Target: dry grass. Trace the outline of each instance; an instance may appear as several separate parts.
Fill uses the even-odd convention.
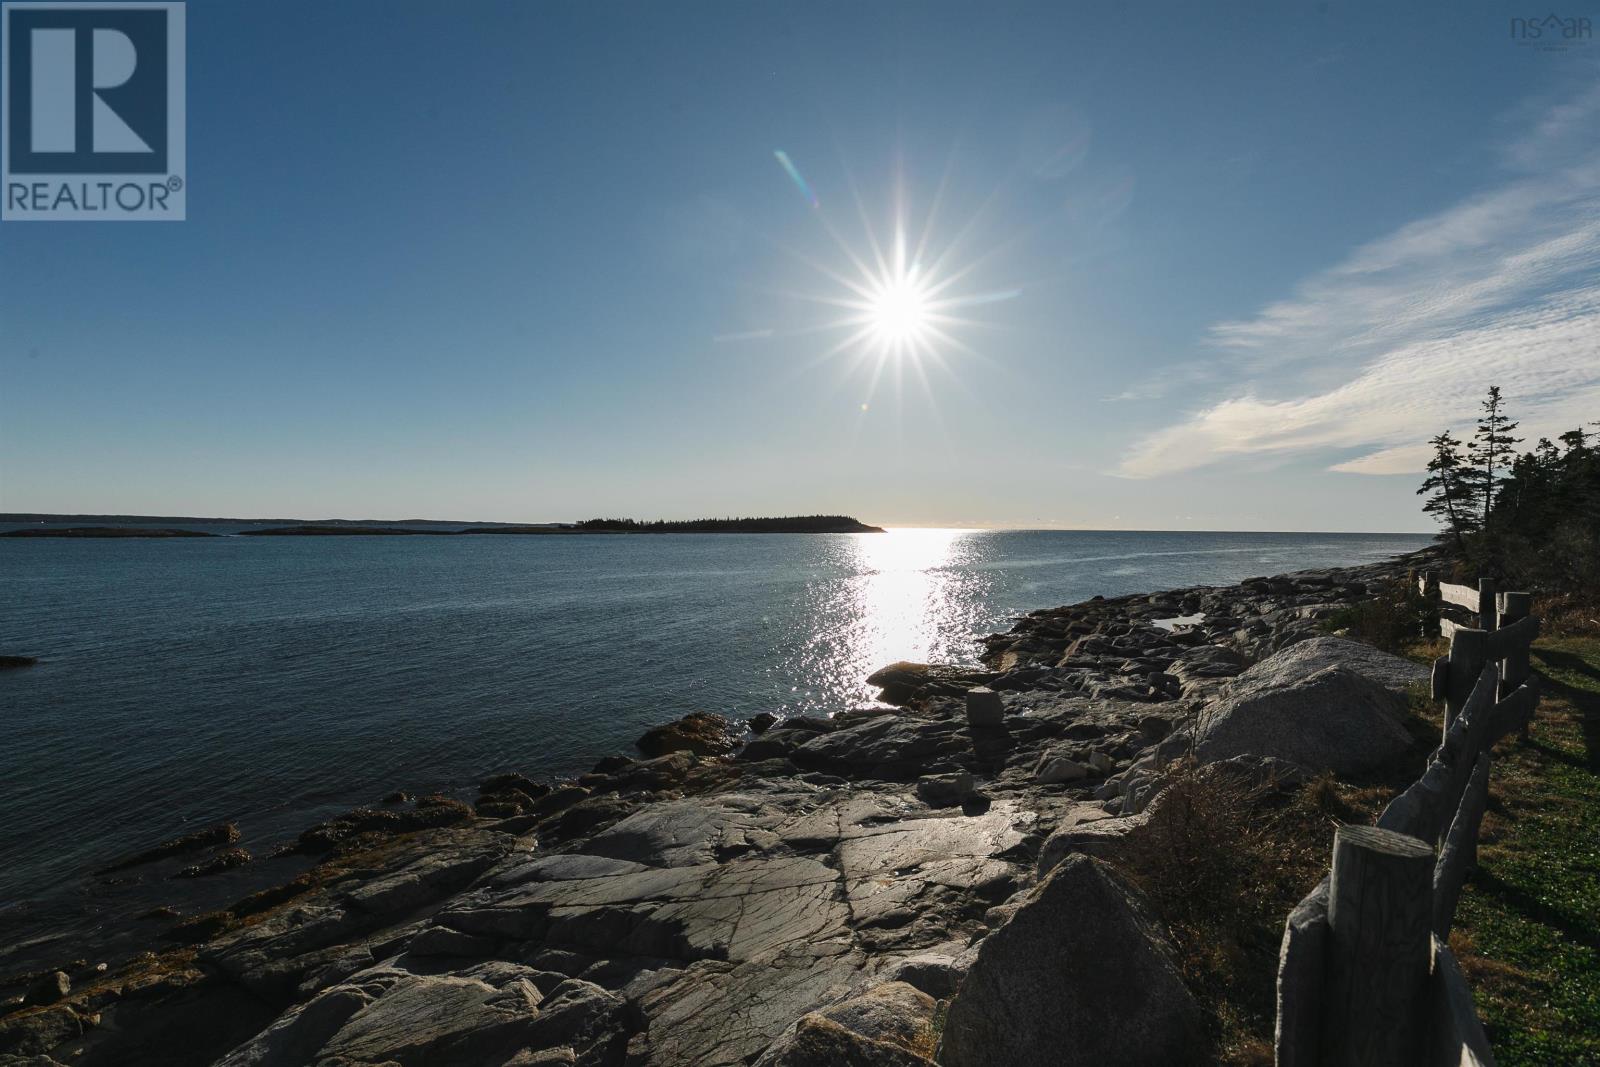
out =
[[[1542,620],[1542,632],[1548,636],[1565,637],[1593,636],[1600,633],[1600,593],[1581,594],[1541,595],[1535,598],[1531,613]]]
[[[1531,742],[1503,741],[1495,753],[1489,805],[1480,836],[1479,867],[1463,894],[1451,939],[1502,1067],[1561,1065],[1600,1067],[1600,833],[1600,614],[1592,602],[1567,598],[1535,604],[1550,636],[1535,645],[1534,664],[1547,680]],[[1209,1016],[1215,1062],[1241,1067],[1271,1065],[1277,954],[1285,915],[1326,872],[1334,829],[1338,823],[1370,823],[1388,800],[1416,775],[1415,751],[1406,768],[1358,785],[1323,776],[1294,789],[1280,789],[1191,767],[1182,770],[1145,833],[1136,836],[1118,862],[1144,891],[1177,943],[1184,976]],[[1437,742],[1438,708],[1420,691],[1413,693],[1407,723],[1421,750]],[[1447,651],[1443,640],[1408,644],[1402,654],[1424,665]]]
[[[1136,835],[1118,861],[1146,894],[1176,941],[1185,978],[1208,1014],[1215,1061],[1235,1067],[1267,1067],[1273,1062],[1272,1041],[1276,1011],[1276,967],[1285,916],[1327,872],[1335,829],[1343,823],[1370,824],[1390,799],[1417,777],[1426,753],[1439,742],[1439,712],[1423,687],[1413,688],[1403,722],[1416,744],[1397,764],[1358,782],[1342,781],[1329,773],[1293,787],[1220,773],[1216,767],[1182,766],[1143,833]],[[1441,642],[1413,642],[1403,650],[1418,662],[1429,663],[1443,651]]]
[[[1244,776],[1191,766],[1181,768],[1144,829],[1118,858],[1119,865],[1144,892],[1173,935],[1185,979],[1208,1015],[1215,1061],[1240,1067],[1272,1064],[1276,963],[1285,915],[1325,874],[1335,825],[1344,821],[1369,821],[1389,791],[1348,786],[1326,775],[1298,787],[1250,780]]]

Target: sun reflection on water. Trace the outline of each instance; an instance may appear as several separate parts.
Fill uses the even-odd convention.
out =
[[[874,703],[877,692],[864,679],[878,668],[895,661],[974,662],[977,649],[973,639],[984,619],[988,577],[971,569],[975,531],[948,529],[893,529],[881,534],[856,535],[840,539],[840,563],[847,576],[813,584],[809,598],[814,627],[798,664],[815,689],[794,694],[803,711],[826,713]]]

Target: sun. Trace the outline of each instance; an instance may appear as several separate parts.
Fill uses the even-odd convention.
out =
[[[1021,289],[977,289],[977,281],[995,267],[990,262],[1002,245],[983,251],[972,248],[971,234],[981,232],[982,208],[969,218],[957,218],[948,238],[939,237],[936,224],[946,192],[946,180],[939,181],[925,208],[913,209],[902,166],[885,196],[886,216],[870,209],[850,179],[859,229],[848,238],[787,153],[775,149],[774,156],[811,209],[813,217],[838,254],[817,257],[788,247],[783,250],[833,284],[827,292],[779,291],[783,296],[833,309],[829,316],[795,329],[795,333],[834,333],[837,340],[797,368],[805,371],[841,355],[848,362],[846,378],[865,370],[869,400],[883,380],[900,390],[903,381],[914,378],[931,400],[935,375],[955,376],[950,357],[984,358],[960,336],[993,324],[972,315],[975,308],[1017,298]]]
[[[955,352],[976,355],[955,333],[982,324],[964,313],[971,307],[1011,299],[1017,291],[971,293],[961,289],[975,263],[951,263],[953,246],[925,259],[931,235],[925,233],[915,241],[908,237],[902,209],[897,206],[892,223],[892,237],[882,245],[867,227],[868,255],[857,255],[829,226],[829,231],[854,271],[822,270],[842,289],[829,296],[811,298],[844,310],[845,314],[827,325],[848,332],[825,356],[840,352],[855,352],[877,371],[886,365],[911,367],[921,373],[923,363],[946,369],[945,356]]]
[[[919,279],[914,271],[897,271],[891,275],[876,281],[869,291],[866,312],[871,330],[880,343],[895,349],[915,349],[926,339],[933,322],[932,294],[928,286]]]

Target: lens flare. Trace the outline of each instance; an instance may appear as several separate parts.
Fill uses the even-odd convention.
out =
[[[814,208],[819,207],[819,201],[809,185],[785,151],[779,149],[774,151],[774,156],[809,203]]]

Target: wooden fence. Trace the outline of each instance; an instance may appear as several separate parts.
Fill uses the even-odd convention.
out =
[[[1375,826],[1341,826],[1336,833],[1331,874],[1292,911],[1286,922],[1278,964],[1277,1067],[1382,1067],[1493,1065],[1493,1061],[1467,985],[1447,943],[1456,905],[1467,872],[1475,865],[1477,838],[1486,803],[1493,744],[1508,733],[1525,732],[1538,702],[1537,679],[1529,667],[1529,648],[1539,629],[1526,593],[1496,593],[1490,582],[1476,588],[1438,583],[1440,605],[1474,612],[1476,627],[1443,619],[1441,630],[1450,639],[1450,653],[1433,664],[1432,698],[1445,704],[1443,737],[1421,777],[1386,806]],[[1430,596],[1435,585],[1425,574],[1421,586]]]

